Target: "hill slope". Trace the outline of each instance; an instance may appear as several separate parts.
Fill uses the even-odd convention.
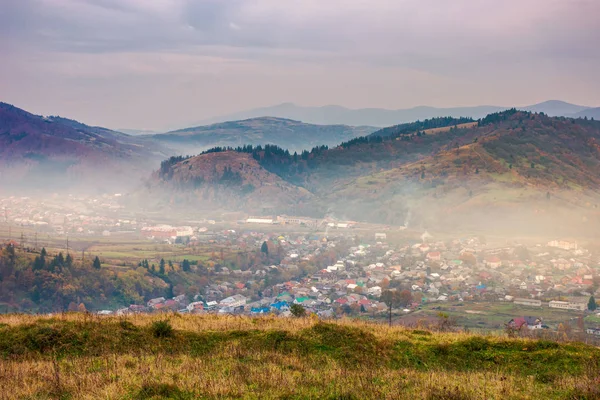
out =
[[[435,332],[348,321],[329,322],[271,317],[257,318],[184,315],[93,318],[78,313],[50,318],[19,315],[0,316],[0,356],[3,361],[3,372],[0,376],[0,387],[9,388],[14,398],[156,398],[192,399],[201,398],[239,399],[314,398],[341,399],[470,399],[493,398],[595,399],[600,395],[597,371],[600,365],[600,349],[579,343],[562,344],[546,340],[516,339],[460,333]]]
[[[91,127],[75,121],[59,117],[45,117],[34,115],[11,105],[0,102],[0,176],[4,183],[26,187],[57,187],[84,184],[92,180],[95,185],[102,184],[116,186],[122,182],[126,186],[140,177],[147,168],[151,168],[164,154],[159,146],[146,140],[140,140],[121,133],[98,127]],[[119,177],[125,181],[118,183],[114,177],[115,171],[120,171]]]
[[[295,157],[280,149],[239,148],[240,154],[251,154],[254,161],[250,175],[269,172],[291,186],[308,190],[312,195],[301,199],[305,209],[330,213],[345,219],[400,225],[409,224],[418,228],[455,230],[466,229],[488,230],[501,229],[532,233],[575,234],[598,234],[600,194],[600,122],[576,120],[522,112],[513,109],[488,116],[476,123],[455,124],[457,120],[449,119],[451,126],[443,128],[435,119],[435,128],[412,132],[395,126],[391,135],[357,138],[330,149],[318,148]],[[299,213],[291,196],[278,204],[278,210],[288,213]],[[229,152],[198,156],[208,162],[225,162]],[[237,201],[242,210],[255,214],[257,208],[248,202]],[[183,174],[180,178],[189,183],[191,178]],[[261,202],[259,195],[252,202]]]
[[[243,210],[256,213],[281,212],[290,208],[295,208],[308,213],[310,205],[314,200],[314,196],[305,189],[291,184],[264,168],[250,154],[231,151],[204,154],[186,159],[174,158],[163,162],[160,170],[155,173],[147,188],[150,192],[150,197],[158,198],[162,207],[169,204],[180,210],[186,207],[197,209],[208,209]]]
[[[378,172],[364,175],[335,189],[326,196],[328,202],[344,205],[346,214],[368,216],[375,220],[400,224],[407,221],[407,213],[419,225],[429,228],[457,229],[471,227],[532,232],[567,231],[580,234],[595,229],[600,216],[598,209],[600,197],[600,156],[598,143],[600,139],[600,123],[553,118],[520,112],[506,112],[481,122],[480,126],[462,130],[463,134],[431,155]],[[445,137],[445,133],[438,133],[435,137]]]
[[[231,121],[205,126],[200,126],[151,136],[152,138],[179,150],[184,154],[190,154],[199,153],[211,147],[220,146],[232,146],[268,144],[274,144],[292,151],[300,151],[321,145],[334,145],[358,136],[364,136],[376,130],[376,128],[368,127],[356,127],[341,125],[314,125],[288,119],[265,117],[236,121]]]

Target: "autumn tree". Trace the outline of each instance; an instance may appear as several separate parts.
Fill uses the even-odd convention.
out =
[[[383,302],[388,306],[389,310],[389,325],[392,326],[392,309],[401,305],[401,298],[400,293],[395,289],[390,289],[384,291],[379,299]]]

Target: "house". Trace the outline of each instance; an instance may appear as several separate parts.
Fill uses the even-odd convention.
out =
[[[148,301],[147,304],[148,307],[156,308],[157,305],[162,303],[166,300],[165,299],[164,297],[158,297],[160,298],[155,298]]]
[[[243,306],[246,304],[247,299],[246,297],[242,295],[237,294],[232,296],[231,296],[222,300],[219,304],[220,306],[235,308]]]
[[[386,240],[387,238],[387,234],[385,233],[375,233],[375,239],[378,240]]]
[[[586,331],[588,334],[596,336],[600,336],[600,327],[596,328],[588,328]]]
[[[521,330],[525,327],[530,330],[542,329],[542,319],[538,317],[528,316],[523,317],[519,317],[511,319],[508,323],[509,327]]]
[[[499,257],[494,256],[490,256],[492,257],[487,257],[485,260],[485,265],[493,269],[497,268],[501,266],[502,262]]]
[[[432,261],[440,261],[441,259],[441,253],[436,251],[437,252],[431,252],[427,253],[427,259],[431,260]]]
[[[193,302],[191,303],[186,307],[189,312],[192,313],[196,313],[200,312],[204,310],[204,303],[200,301],[196,302]]]

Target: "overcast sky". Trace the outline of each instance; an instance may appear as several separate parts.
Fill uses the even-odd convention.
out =
[[[477,105],[526,105],[554,98],[590,106],[600,106],[600,0],[0,0],[0,99],[38,114],[67,116],[91,124],[117,128],[162,129],[246,109],[289,102],[305,105],[337,104],[353,108],[376,107],[395,109],[423,105],[443,107]]]

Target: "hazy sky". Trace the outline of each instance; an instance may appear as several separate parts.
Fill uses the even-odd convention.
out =
[[[303,105],[337,104],[353,108],[369,107],[404,108],[415,106],[526,105],[550,99],[559,99],[583,105],[600,106],[600,0],[0,0],[0,99],[41,115],[57,114],[112,128],[158,129],[176,126],[235,111],[291,101]]]

